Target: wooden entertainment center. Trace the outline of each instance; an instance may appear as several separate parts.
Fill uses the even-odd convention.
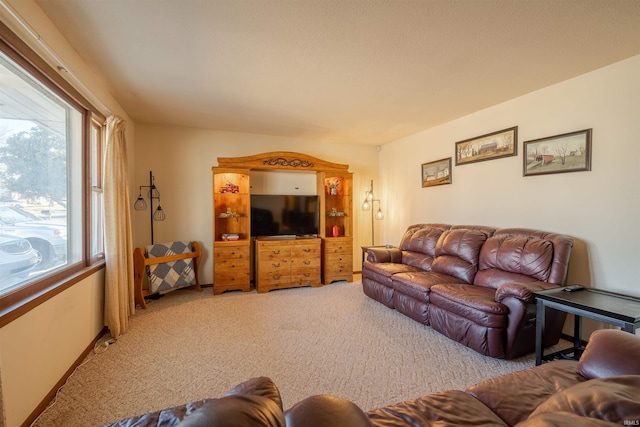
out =
[[[255,285],[258,292],[267,292],[274,289],[302,286],[319,286],[342,280],[353,281],[352,192],[353,177],[348,165],[333,163],[295,152],[269,152],[252,156],[229,158],[218,158],[218,166],[212,167],[213,175],[214,256],[213,260],[214,278],[213,288],[215,296],[229,290],[251,291],[251,264],[256,263]],[[320,213],[318,235],[295,238],[285,238],[279,236],[255,238],[251,233],[251,197],[250,171],[266,171],[270,170],[307,171],[315,172]],[[255,260],[251,259],[252,247],[255,240]]]

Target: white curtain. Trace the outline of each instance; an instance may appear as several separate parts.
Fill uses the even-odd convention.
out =
[[[127,155],[125,135],[125,123],[123,119],[117,116],[110,116],[107,120],[106,148],[103,168],[104,172],[103,177],[105,234],[105,258],[106,262],[105,281],[105,324],[109,329],[112,337],[117,339],[119,335],[127,331],[129,316],[135,312],[133,273],[133,252],[131,219],[130,215]]]

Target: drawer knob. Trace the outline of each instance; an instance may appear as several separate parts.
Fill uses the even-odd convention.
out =
[[[304,249],[302,250],[307,253],[311,252],[311,249],[306,248]]]
[[[273,275],[272,278],[276,280],[280,279],[281,277],[281,275]]]
[[[279,267],[280,265],[280,263],[272,263],[272,266],[275,267]]]
[[[303,264],[306,265],[308,265],[312,262],[308,260],[307,260],[303,260]]]
[[[275,250],[271,252],[273,253],[272,254],[278,255],[279,253],[280,255],[280,250]]]

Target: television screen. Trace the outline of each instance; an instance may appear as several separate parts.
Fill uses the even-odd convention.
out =
[[[251,195],[251,236],[256,237],[262,236],[293,235],[300,236],[318,234],[319,222],[319,197],[315,195]]]

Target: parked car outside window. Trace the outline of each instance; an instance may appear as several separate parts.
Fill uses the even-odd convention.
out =
[[[18,207],[12,206],[0,206],[0,233],[7,235],[23,238],[27,240],[38,255],[38,261],[34,271],[41,271],[59,265],[66,263],[67,257],[67,231],[66,224],[40,218],[37,216]]]
[[[40,259],[39,254],[32,247],[28,240],[11,236],[0,234],[0,289],[5,289],[27,278],[29,273],[38,263]]]

